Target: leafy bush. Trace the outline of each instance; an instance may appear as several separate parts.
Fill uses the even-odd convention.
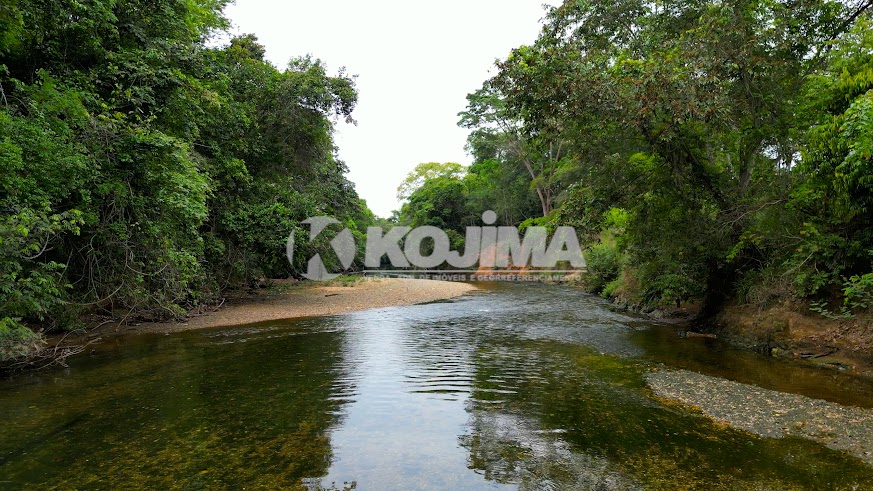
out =
[[[622,281],[621,277],[618,277],[606,284],[601,293],[601,296],[605,298],[610,298],[616,295],[617,291],[622,287]]]
[[[78,213],[52,214],[24,209],[0,219],[0,311],[4,317],[2,321],[2,356],[11,356],[17,353],[27,353],[40,342],[41,338],[34,334],[21,324],[21,319],[26,319],[42,321],[52,312],[62,306],[65,295],[63,284],[58,274],[65,265],[40,259],[55,236],[64,232],[77,232],[80,221]]]
[[[42,335],[34,332],[20,323],[18,319],[4,317],[0,319],[0,362],[5,362],[26,357],[36,352],[44,346],[44,339]]]
[[[742,303],[755,306],[762,309],[779,302],[796,296],[796,289],[792,284],[791,275],[774,267],[767,267],[760,270],[752,270],[745,273],[734,287],[738,300]]]
[[[605,244],[599,244],[589,249],[584,254],[587,266],[587,272],[585,276],[585,282],[587,287],[592,293],[601,293],[607,285],[618,277],[620,270],[620,255],[618,250],[615,245]]]
[[[844,308],[851,310],[858,309],[868,309],[873,307],[873,272],[862,276],[853,276],[844,282]]]
[[[842,304],[838,312],[834,312],[828,309],[826,301],[813,302],[811,310],[819,313],[826,317],[833,319],[842,319],[853,318],[857,311],[873,308],[873,272],[862,276],[855,275],[844,280],[842,289],[843,295]]]

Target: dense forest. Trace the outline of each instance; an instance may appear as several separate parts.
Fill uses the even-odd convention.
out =
[[[497,65],[499,71],[469,98],[459,124],[472,130],[467,146],[475,162],[467,169],[456,164],[422,163],[398,189],[407,200],[397,219],[406,223],[437,225],[460,231],[464,225],[476,222],[482,209],[496,209],[504,222],[520,225],[574,225],[588,245],[588,288],[609,297],[623,297],[633,304],[672,305],[694,299],[711,313],[729,300],[761,306],[793,300],[830,318],[848,318],[873,306],[873,35],[868,1],[771,0],[711,1],[573,0],[548,12],[542,33],[533,45],[519,47]]]
[[[337,159],[331,131],[337,118],[350,119],[357,100],[354,79],[342,71],[332,76],[319,60],[303,57],[279,70],[264,60],[264,49],[253,36],[242,36],[223,43],[212,42],[227,31],[223,0],[94,1],[4,0],[0,5],[0,331],[0,360],[25,355],[40,346],[43,337],[31,328],[50,330],[72,328],[84,314],[162,318],[180,314],[187,308],[214,300],[222,290],[294,273],[283,253],[288,234],[300,228],[300,221],[312,215],[333,215],[353,226],[370,223],[372,216],[345,176],[345,164]]]
[[[830,318],[850,317],[873,306],[873,31],[868,0],[665,0],[577,0],[547,10],[539,38],[498,61],[496,74],[468,97],[459,125],[469,129],[470,167],[452,163],[421,163],[397,190],[404,207],[382,224],[433,225],[454,231],[453,244],[462,247],[464,226],[478,224],[483,210],[494,209],[505,225],[575,225],[587,247],[587,287],[594,292],[653,305],[698,301],[712,311],[729,299],[759,305],[794,299]],[[351,118],[357,99],[354,77],[309,57],[297,58],[281,69],[268,63],[254,35],[228,39],[223,0],[92,1],[5,0],[0,10],[0,360],[24,356],[43,344],[41,330],[70,329],[87,314],[158,319],[181,315],[187,308],[214,301],[224,290],[301,272],[305,264],[288,264],[283,250],[288,233],[304,233],[299,222],[310,216],[331,215],[360,235],[375,219],[347,179],[333,141],[333,124]]]

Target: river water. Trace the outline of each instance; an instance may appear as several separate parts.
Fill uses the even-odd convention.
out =
[[[612,311],[607,303],[569,287],[542,285],[494,285],[470,295],[446,302],[164,335],[122,336],[98,346],[93,354],[71,360],[70,369],[16,375],[0,382],[0,489],[361,489],[365,490],[592,489],[873,489],[873,468],[854,457],[801,438],[763,438],[716,423],[695,410],[654,397],[643,376],[652,370],[684,369],[848,405],[873,407],[873,384],[867,379],[780,361],[729,348],[716,340],[678,337],[676,330]]]

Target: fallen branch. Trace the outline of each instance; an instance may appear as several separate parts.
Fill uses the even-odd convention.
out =
[[[69,367],[66,362],[67,358],[80,354],[85,351],[87,347],[101,340],[99,337],[90,339],[83,343],[71,344],[65,344],[67,337],[71,334],[84,332],[84,330],[76,330],[67,333],[56,343],[52,346],[44,348],[18,362],[11,364],[8,368],[13,371],[27,369],[33,369],[40,370],[54,366],[61,366],[65,368]]]

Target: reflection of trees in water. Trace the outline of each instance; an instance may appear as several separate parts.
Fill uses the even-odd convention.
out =
[[[17,483],[39,483],[42,488],[75,486],[104,488],[123,483],[134,488],[227,488],[303,489],[302,478],[326,475],[332,456],[329,430],[340,421],[342,406],[355,389],[345,359],[346,333],[323,323],[308,331],[296,323],[273,323],[247,328],[187,333],[133,347],[102,364],[74,367],[75,375],[62,384],[39,384],[23,387],[15,397],[25,402],[31,399],[65,401],[65,405],[42,411],[18,431],[13,421],[0,435],[6,448],[27,448],[27,454],[4,461],[4,473]],[[85,414],[80,423],[66,430],[64,438],[44,438],[73,415]]]
[[[858,483],[870,482],[873,471],[845,455],[804,440],[760,438],[719,425],[682,407],[660,403],[649,396],[642,377],[648,367],[642,362],[601,355],[582,346],[543,341],[519,340],[480,349],[475,356],[475,385],[469,407],[471,429],[460,441],[469,452],[469,465],[496,482],[518,483],[525,489],[638,489],[637,482],[649,489],[703,488],[707,489],[859,489]]]
[[[483,474],[486,479],[505,484],[519,484],[523,489],[639,489],[632,481],[618,473],[607,459],[572,450],[559,431],[543,430],[544,421],[540,421],[543,389],[554,378],[576,379],[581,376],[565,352],[555,352],[556,347],[593,353],[589,348],[552,341],[537,341],[518,337],[525,329],[524,324],[505,324],[512,320],[503,316],[486,320],[478,319],[474,322],[455,318],[448,322],[428,323],[411,323],[401,327],[404,351],[403,359],[412,370],[405,375],[416,390],[472,395],[468,405],[470,433],[460,437],[461,445],[469,451],[469,466]],[[591,384],[605,384],[600,379],[592,378]]]
[[[521,490],[547,489],[599,490],[604,489],[619,490],[642,489],[629,479],[614,470],[606,459],[572,451],[569,444],[561,439],[559,433],[539,430],[536,422],[526,419],[522,416],[480,409],[474,409],[471,415],[471,434],[461,436],[461,445],[470,451],[469,466],[482,472],[487,480],[509,484],[518,484]]]
[[[565,430],[560,427],[548,426],[542,417],[548,406],[540,396],[552,377],[572,376],[561,355],[548,350],[537,349],[528,341],[519,341],[516,346],[494,345],[481,349],[476,355],[476,380],[472,399],[467,407],[470,414],[469,433],[460,438],[461,445],[469,451],[469,466],[483,473],[486,479],[507,484],[518,484],[521,489],[573,489],[584,490],[607,489],[641,489],[638,485],[618,471],[606,458],[581,451],[564,439]]]

